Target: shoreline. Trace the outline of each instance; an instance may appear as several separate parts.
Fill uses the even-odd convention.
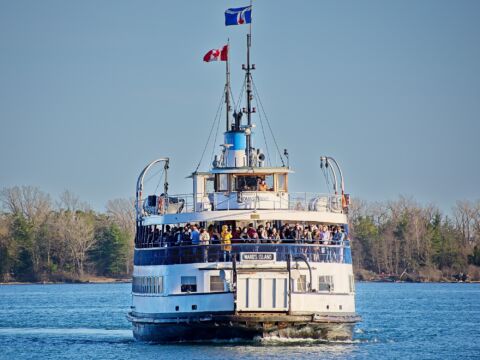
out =
[[[75,284],[103,284],[126,283],[132,283],[131,279],[122,279],[106,278],[104,279],[76,281],[52,282],[51,281],[39,282],[0,282],[0,285],[42,285]],[[393,281],[371,280],[356,280],[357,282],[364,283],[400,283],[419,284],[426,283],[449,284],[457,283],[468,284],[479,284],[480,281],[415,281]]]
[[[61,281],[49,281],[27,282],[12,281],[10,282],[0,282],[0,285],[43,285],[66,284],[101,284],[124,283],[132,283],[131,278],[120,278],[98,277],[89,277],[83,280]]]

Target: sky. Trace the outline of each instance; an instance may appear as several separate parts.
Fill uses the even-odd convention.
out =
[[[480,40],[480,1],[457,0],[389,1],[377,0],[299,1],[253,1],[252,60],[256,67],[254,79],[280,149],[288,148],[293,171],[289,181],[290,191],[326,192],[326,185],[318,163],[321,155],[333,156],[343,168],[347,192],[355,197],[373,201],[393,200],[402,195],[448,210],[459,200],[480,198]],[[221,47],[229,37],[233,93],[238,98],[244,75],[240,65],[245,62],[245,37],[249,26],[224,27],[224,12],[227,8],[247,5],[248,1],[232,0],[182,1],[126,1],[0,0],[0,188],[18,185],[34,185],[56,197],[67,188],[101,212],[109,199],[134,197],[137,175],[148,162],[158,157],[167,156],[171,159],[169,178],[171,194],[192,192],[191,180],[186,178],[196,167],[208,137],[224,86],[224,63],[203,63],[202,57],[209,49]],[[222,122],[215,146],[209,143],[201,169],[208,170],[212,149],[220,150]],[[264,144],[257,115],[253,120],[257,126],[253,142]],[[269,144],[270,156],[274,158],[274,146]]]

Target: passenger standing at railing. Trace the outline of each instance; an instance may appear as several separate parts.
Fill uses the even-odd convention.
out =
[[[336,245],[338,245],[341,243],[342,237],[341,229],[338,225],[337,227],[334,227],[334,229],[332,239],[332,243]]]
[[[339,244],[342,246],[346,236],[344,230],[341,226],[338,226],[337,229],[340,235]]]
[[[286,223],[281,227],[280,232],[282,233],[280,234],[282,239],[289,239],[290,237],[290,230],[289,225],[290,224]]]
[[[236,227],[232,234],[232,238],[235,239],[239,239],[241,238],[242,230],[240,227]]]
[[[301,237],[302,242],[310,243],[311,245],[312,241],[312,234],[307,226],[303,231]]]
[[[249,240],[248,234],[248,230],[245,226],[242,231],[241,230],[240,239],[244,240],[244,242],[247,242],[248,238]]]
[[[300,225],[300,224],[297,223],[291,233],[292,238],[294,239],[296,243],[302,243],[302,235],[303,231]]]
[[[321,238],[323,244],[328,244],[330,240],[330,232],[327,226],[325,224],[322,229]]]
[[[222,228],[221,238],[221,242],[223,246],[224,254],[224,261],[228,261],[226,260],[230,258],[230,252],[232,248],[231,245],[232,234],[231,233],[228,229],[228,225],[223,225]]]
[[[312,228],[312,239],[315,244],[319,244],[320,238],[320,231],[321,231],[315,224]]]
[[[266,222],[265,227],[266,233],[267,231],[267,236],[269,237],[271,235],[272,231],[271,223],[270,222]]]
[[[257,231],[258,237],[261,243],[265,243],[268,242],[268,234],[263,225],[260,225],[258,228],[258,233]]]
[[[209,245],[210,237],[209,233],[203,228],[201,228],[200,231],[200,244],[203,245]]]
[[[172,245],[181,246],[184,240],[184,234],[181,227],[177,227],[179,228],[175,228],[172,232],[172,234],[170,237],[172,244]]]
[[[184,245],[191,245],[191,235],[192,229],[190,224],[188,223],[184,226],[182,234],[182,239],[181,244]]]
[[[205,245],[209,245],[209,243],[210,237],[208,232],[203,228],[201,228],[200,231],[200,244],[202,245],[203,259],[204,262],[208,262],[208,247]]]
[[[199,245],[200,243],[200,234],[196,225],[194,225],[193,224],[192,229],[190,236],[191,244],[194,245]]]
[[[212,223],[211,225],[208,226],[208,232],[210,236],[210,241],[212,244],[216,244],[220,243],[220,235],[217,231],[217,230]]]
[[[254,243],[258,242],[258,235],[257,230],[253,227],[253,223],[250,223],[247,230],[248,239],[252,242]]]
[[[276,228],[274,227],[273,226],[270,236],[269,235],[270,242],[275,243],[280,243],[280,236]]]

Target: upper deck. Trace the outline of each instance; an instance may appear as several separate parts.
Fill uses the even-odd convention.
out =
[[[209,221],[256,220],[273,220],[308,221],[337,224],[345,224],[348,210],[349,196],[344,193],[343,176],[341,176],[341,194],[338,194],[336,176],[333,188],[333,194],[312,193],[306,192],[297,193],[289,192],[288,187],[288,175],[293,171],[288,167],[274,167],[252,166],[215,166],[210,172],[195,172],[190,176],[193,181],[193,192],[188,194],[171,195],[168,191],[167,171],[169,167],[169,158],[160,158],[147,165],[141,173],[137,182],[136,203],[137,225],[177,224],[181,223]],[[164,162],[164,191],[159,195],[155,193],[144,196],[143,184],[145,175],[151,167],[160,162]],[[241,150],[237,155],[245,156]]]
[[[214,192],[198,194],[184,194],[164,196],[150,196],[142,202],[141,215],[143,225],[170,224],[206,221],[254,220],[315,221],[336,224],[346,224],[346,209],[342,203],[342,196],[338,195],[315,193],[293,193],[268,191],[245,191],[243,192]]]

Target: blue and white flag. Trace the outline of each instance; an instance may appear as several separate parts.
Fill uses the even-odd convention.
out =
[[[245,6],[247,7],[235,8],[231,8],[226,10],[225,13],[225,25],[227,26],[232,25],[236,25],[247,24],[251,23],[251,18],[252,6]]]

